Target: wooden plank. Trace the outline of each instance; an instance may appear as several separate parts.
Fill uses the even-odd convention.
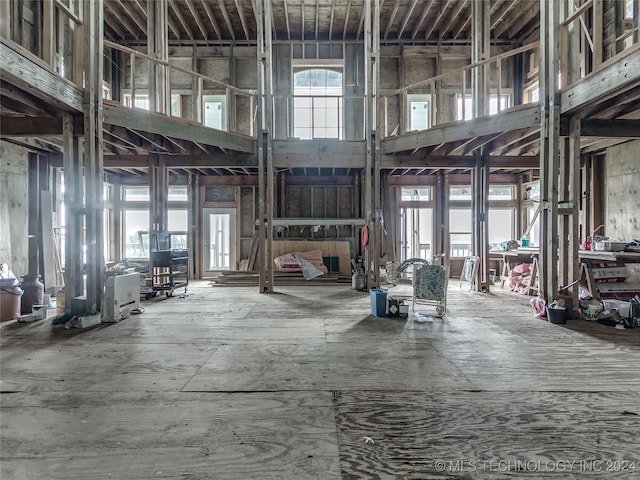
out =
[[[83,112],[83,93],[69,81],[50,71],[42,61],[34,57],[12,41],[0,37],[0,77],[5,81],[15,85],[39,98],[43,98],[47,102],[51,103],[66,111],[77,112]]]
[[[564,89],[561,94],[561,113],[564,114],[581,110],[605,101],[630,89],[640,84],[640,79],[637,74],[640,69],[640,44],[636,44],[610,60],[602,64],[600,69],[588,75],[578,82]]]
[[[0,135],[10,137],[47,136],[60,136],[63,132],[63,124],[62,117],[53,117],[49,116],[37,117],[19,117],[2,115],[0,118]],[[83,131],[83,119],[80,115],[74,117],[75,128],[81,135]]]
[[[213,129],[188,120],[170,117],[142,110],[128,108],[112,102],[104,101],[104,124],[116,125],[132,129],[141,129],[147,132],[178,138],[237,151],[252,153],[255,152],[255,141],[251,138],[240,134]]]
[[[425,157],[406,155],[382,155],[381,168],[442,168],[447,169],[470,168],[474,167],[475,163],[473,157],[467,156],[433,156],[429,155]],[[489,157],[489,164],[490,168],[498,169],[511,168],[538,168],[539,164],[539,160],[538,156],[498,156],[494,157]]]
[[[55,287],[57,287],[57,276],[55,264],[53,224],[53,205],[51,191],[40,190],[40,212],[42,240],[42,258],[44,262],[44,283],[47,292],[54,293]]]
[[[439,125],[429,130],[421,131],[387,139],[382,142],[382,149],[385,154],[414,150],[420,148],[467,139],[478,136],[496,134],[518,129],[536,126],[540,124],[540,109],[538,105],[525,105],[506,110],[496,115],[487,116],[465,121],[452,122]]]

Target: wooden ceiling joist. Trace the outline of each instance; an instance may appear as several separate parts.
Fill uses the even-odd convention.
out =
[[[218,39],[222,39],[222,33],[219,24],[218,24],[209,4],[206,0],[201,0],[201,3],[205,11],[207,17]],[[203,23],[201,21],[198,25],[201,30],[206,30]],[[190,10],[191,11],[195,10],[195,7],[189,3],[188,5],[191,5]]]
[[[405,15],[399,30],[398,33],[398,38],[401,38],[406,28],[409,21],[412,17],[413,16],[413,12],[418,2],[418,0],[413,0],[410,6]]]
[[[185,0],[185,3],[189,12],[191,16],[194,20],[202,37],[205,41],[209,40],[208,31],[198,13],[194,4],[193,5],[193,0]],[[202,4],[212,25],[215,21],[213,15],[209,16],[210,10],[209,6],[205,1]],[[220,36],[218,32],[218,39]],[[214,26],[214,31],[216,30]]]
[[[190,27],[181,11],[179,7],[174,0],[168,0],[169,7],[172,9],[175,16],[182,27],[188,36],[191,41],[195,40],[194,35]]]
[[[239,0],[234,0],[236,7],[241,23],[245,37],[246,41],[250,39],[248,26],[244,11],[242,6]]]
[[[218,0],[218,4],[226,24],[229,32],[230,38],[235,41],[236,38],[234,29],[230,17],[223,0]]]

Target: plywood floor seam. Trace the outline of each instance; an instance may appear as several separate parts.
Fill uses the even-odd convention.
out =
[[[191,284],[189,298],[154,299],[145,304],[145,314],[87,330],[65,330],[45,322],[0,324],[0,478],[5,479],[284,479],[432,479],[575,478],[634,479],[639,477],[640,395],[640,329],[622,331],[577,319],[561,327],[533,317],[528,299],[499,289],[487,296],[450,287],[447,317],[426,323],[370,316],[369,294],[351,291],[348,285],[281,287],[275,295],[260,295],[254,287],[215,289],[203,281]]]

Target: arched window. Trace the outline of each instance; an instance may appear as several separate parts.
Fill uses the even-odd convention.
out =
[[[325,68],[307,68],[294,71],[294,137],[302,139],[330,138],[339,139],[343,138],[343,123],[342,119],[343,97],[343,76],[340,70]]]

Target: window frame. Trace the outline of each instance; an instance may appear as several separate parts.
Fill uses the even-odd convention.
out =
[[[344,117],[345,81],[344,62],[341,60],[324,59],[315,61],[308,60],[292,61],[291,76],[291,94],[292,98],[291,105],[291,137],[305,140],[328,139],[343,140],[345,135],[344,128]],[[296,75],[304,71],[321,70],[340,73],[341,80],[340,93],[319,95],[313,93],[312,91],[308,94],[296,93]],[[316,129],[324,129],[325,133],[329,127],[315,127],[316,112],[334,110],[334,108],[316,106],[316,100],[336,99],[337,121],[337,136],[316,136],[318,132]],[[310,113],[310,126],[297,126],[297,119],[296,110],[304,110],[296,106],[296,99],[309,98],[311,104],[308,109]],[[300,135],[302,130],[308,130],[309,136]],[[325,83],[324,89],[338,87],[327,87]],[[325,112],[324,119],[328,118]]]

